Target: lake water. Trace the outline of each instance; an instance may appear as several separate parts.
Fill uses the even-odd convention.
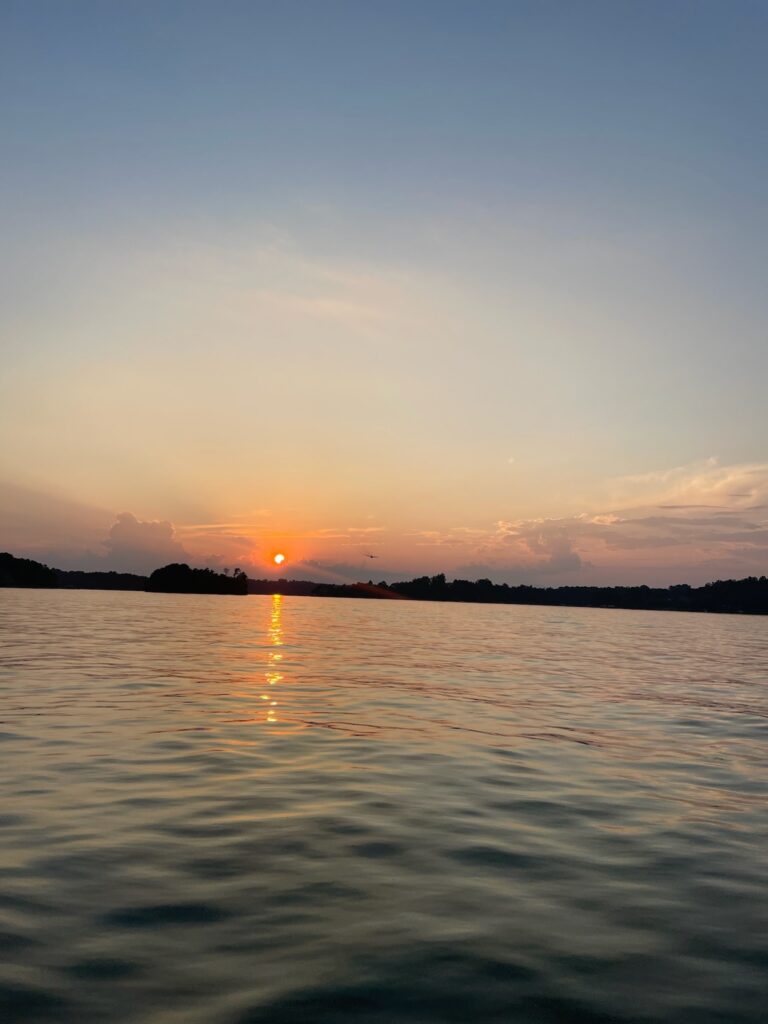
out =
[[[129,593],[0,590],[0,755],[3,764],[0,826],[0,1020],[156,1024],[293,1024],[422,1022],[758,1024],[768,1017],[768,618],[665,613],[275,597],[230,598]]]

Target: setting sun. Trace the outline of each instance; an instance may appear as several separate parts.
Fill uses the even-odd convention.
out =
[[[279,566],[285,561],[285,554],[279,553],[274,555],[273,560],[274,563]]]

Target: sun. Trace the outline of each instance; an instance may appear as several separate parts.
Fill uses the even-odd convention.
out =
[[[283,564],[285,560],[285,555],[281,553],[278,553],[273,556],[273,561],[275,565],[279,566]]]

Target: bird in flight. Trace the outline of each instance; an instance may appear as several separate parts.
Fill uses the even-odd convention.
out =
[[[379,557],[379,556],[369,553],[364,553],[364,557],[366,557],[370,559],[374,559]]]

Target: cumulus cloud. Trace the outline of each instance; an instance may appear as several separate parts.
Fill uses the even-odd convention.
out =
[[[527,540],[528,546],[532,553],[538,560],[538,570],[546,572],[567,572],[579,570],[582,565],[582,559],[578,552],[574,550],[572,542],[564,529],[548,535],[543,533]]]
[[[171,561],[191,561],[189,553],[178,537],[172,523],[165,521],[143,521],[128,511],[115,516],[113,512],[84,504],[60,495],[43,492],[0,481],[0,533],[4,547],[21,556],[34,558],[61,569],[108,570],[147,572]]]
[[[125,571],[148,572],[170,562],[189,561],[189,555],[181,543],[176,539],[173,525],[167,521],[142,521],[132,514],[127,512],[118,515],[106,539],[103,543],[108,552],[106,557],[109,567]]]
[[[459,568],[465,571],[484,567],[493,573],[495,578],[502,578],[511,582],[528,582],[541,576],[557,575],[567,578],[581,570],[584,565],[582,554],[577,550],[573,527],[578,525],[579,519],[553,519],[540,518],[532,520],[501,521],[496,524],[496,529],[485,538],[477,548],[477,553],[483,557],[483,561],[475,564],[470,563]]]

